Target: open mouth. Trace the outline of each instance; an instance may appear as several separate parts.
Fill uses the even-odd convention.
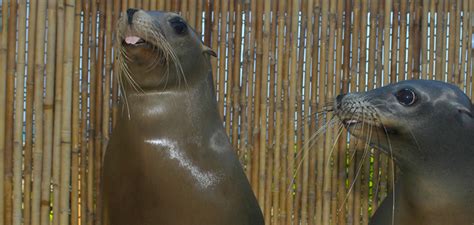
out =
[[[122,43],[123,45],[127,46],[140,47],[138,46],[150,45],[150,46],[152,45],[145,40],[137,36],[127,36],[123,39]]]

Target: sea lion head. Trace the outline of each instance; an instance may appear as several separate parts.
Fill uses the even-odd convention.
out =
[[[402,165],[415,165],[441,157],[446,158],[461,153],[470,147],[458,145],[467,145],[466,140],[471,137],[474,129],[473,108],[471,101],[460,89],[453,85],[438,81],[418,80],[405,81],[379,88],[363,93],[354,93],[337,96],[334,106],[335,113],[340,120],[353,136],[366,141],[371,145],[393,155],[395,160]]]
[[[134,9],[128,9],[126,13],[118,20],[116,36],[116,48],[118,51],[117,58],[121,73],[119,77],[120,82],[125,91],[130,90],[144,92],[161,90],[192,85],[193,81],[204,78],[198,75],[207,74],[210,69],[209,55],[215,56],[215,53],[209,48],[203,44],[200,38],[181,16],[175,13],[158,11],[146,11]]]

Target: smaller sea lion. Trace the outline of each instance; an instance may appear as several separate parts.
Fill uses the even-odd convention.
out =
[[[104,221],[110,225],[264,225],[263,216],[239,160],[228,139],[218,112],[213,86],[209,56],[216,54],[204,45],[182,17],[174,13],[128,9],[126,15],[119,20],[117,28],[116,50],[121,71],[120,80],[123,100],[121,104],[124,110],[120,112],[104,157],[103,172]]]
[[[436,225],[461,224],[470,225],[474,224],[474,126],[473,113],[474,109],[470,99],[456,86],[442,82],[425,80],[412,80],[401,82],[372,90],[364,93],[354,93],[337,96],[334,106],[335,114],[353,136],[368,141],[370,145],[392,156],[401,171],[394,188],[395,193],[390,194],[381,204],[370,221],[370,225]]]

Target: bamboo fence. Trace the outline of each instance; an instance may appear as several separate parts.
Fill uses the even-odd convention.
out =
[[[474,0],[388,0],[384,1],[366,0],[266,0],[262,1],[216,0],[103,0],[99,1],[49,0],[3,0],[1,8],[0,61],[0,225],[30,225],[101,224],[100,179],[102,154],[113,131],[120,97],[114,62],[113,35],[115,22],[128,7],[180,12],[202,37],[204,42],[219,54],[211,60],[219,109],[227,132],[238,154],[265,216],[266,224],[364,224],[393,186],[396,170],[392,160],[372,149],[356,151],[365,148],[364,143],[347,137],[347,133],[326,124],[334,115],[324,111],[337,94],[349,92],[364,91],[405,79],[436,79],[456,84],[472,98],[473,92],[471,46]]]

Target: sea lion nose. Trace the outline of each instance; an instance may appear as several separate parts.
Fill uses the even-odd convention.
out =
[[[128,22],[131,26],[133,19],[133,15],[139,10],[132,8],[130,8],[126,10],[127,13]]]
[[[345,95],[346,94],[341,94],[337,96],[336,99],[336,104],[338,110],[341,106],[342,100]]]

